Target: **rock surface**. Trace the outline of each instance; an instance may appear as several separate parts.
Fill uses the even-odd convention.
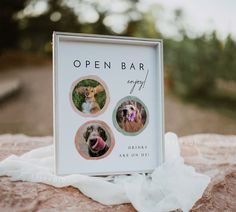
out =
[[[182,156],[184,157],[186,163],[191,165],[195,167],[198,172],[204,173],[210,176],[212,180],[205,191],[201,199],[196,202],[191,211],[203,212],[212,211],[222,212],[225,211],[230,212],[236,211],[236,136],[227,136],[212,134],[201,134],[203,135],[187,136],[180,139],[181,149]]]
[[[236,136],[225,136],[209,134],[189,136],[180,138],[181,153],[184,158],[186,163],[195,167],[198,172],[204,173],[212,177],[212,180],[201,198],[196,202],[191,211],[236,211]],[[37,183],[24,182],[20,181],[14,182],[10,181],[8,177],[0,177],[0,211],[75,211],[120,211],[124,212],[129,211],[136,211],[130,204],[126,204],[113,206],[106,206],[96,202],[85,196],[76,189],[71,187],[63,188],[55,188],[51,186]],[[52,137],[29,137],[22,135],[2,135],[0,138],[0,161],[11,154],[19,155],[32,149],[50,144],[52,143]]]

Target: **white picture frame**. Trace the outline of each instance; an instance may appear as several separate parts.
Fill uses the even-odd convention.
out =
[[[163,45],[162,40],[112,36],[83,34],[75,33],[53,32],[53,92],[55,163],[55,174],[60,175],[76,174],[97,175],[106,175],[140,173],[149,173],[164,161],[164,123],[163,58]]]

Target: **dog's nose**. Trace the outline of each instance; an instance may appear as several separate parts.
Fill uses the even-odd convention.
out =
[[[125,117],[126,116],[128,112],[128,110],[127,109],[123,109],[123,113]]]
[[[92,146],[96,144],[97,140],[98,139],[90,139],[90,145]]]

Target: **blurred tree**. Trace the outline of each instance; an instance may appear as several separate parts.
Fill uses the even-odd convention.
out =
[[[26,26],[22,29],[21,44],[22,44],[21,48],[27,50],[43,52],[51,52],[51,39],[53,31],[81,31],[81,25],[78,21],[78,18],[70,8],[61,5],[62,0],[48,0],[48,8],[42,15],[36,16],[31,15],[23,18],[21,21]]]
[[[113,23],[106,24],[106,18],[116,13],[109,11],[110,7],[101,9],[99,1],[92,3],[89,1],[81,0],[75,2],[71,5],[62,0],[48,0],[48,9],[43,13],[37,16],[30,14],[20,18],[20,22],[22,27],[21,46],[22,49],[34,51],[46,52],[50,53],[50,48],[51,36],[53,31],[58,31],[79,32],[95,34],[102,34],[134,36],[156,37],[158,35],[156,32],[154,19],[150,17],[146,16],[139,12],[136,6],[138,2],[137,0],[130,0],[126,1],[128,7],[123,11],[116,14],[120,16],[126,17],[127,25],[126,29],[122,32],[117,32],[112,29]],[[98,17],[96,21],[91,23],[85,21],[81,21],[85,12],[77,8],[87,8],[91,9],[97,13]],[[32,0],[28,3],[32,5],[37,4],[36,0]],[[133,19],[132,16],[135,12],[139,19]]]
[[[231,35],[229,35],[226,40],[225,45],[223,50],[222,65],[222,71],[220,76],[224,79],[227,80],[232,80],[236,81],[236,44],[234,40],[232,39]]]
[[[186,35],[186,30],[183,23],[184,21],[184,15],[182,9],[178,8],[175,10],[174,11],[174,18],[176,27],[179,34],[179,35],[184,36]]]
[[[1,32],[0,49],[12,47],[14,48],[18,47],[23,50],[51,54],[51,37],[53,31],[60,31],[79,32],[95,34],[104,34],[153,38],[161,38],[162,36],[157,27],[158,22],[156,14],[159,7],[153,7],[146,11],[139,10],[139,0],[126,0],[114,1],[122,4],[119,9],[105,5],[101,1],[79,0],[72,0],[68,1],[62,0],[47,0],[43,1],[33,0],[16,0],[12,1],[0,0],[0,26]],[[166,74],[170,86],[179,94],[184,96],[188,96],[208,93],[215,89],[215,82],[217,78],[222,78],[226,80],[236,80],[236,60],[234,59],[236,54],[236,45],[234,40],[229,35],[223,47],[222,42],[218,39],[215,31],[210,36],[205,35],[195,38],[189,37],[184,23],[183,11],[179,9],[174,11],[174,24],[178,33],[177,40],[169,39],[164,39],[164,54]],[[38,14],[36,9],[41,1],[47,6]],[[85,14],[93,12],[93,19],[87,20]],[[116,27],[118,21],[122,27]]]
[[[218,78],[222,70],[222,66],[223,48],[223,43],[217,38],[216,31],[214,31],[206,42],[207,42],[206,55],[208,58],[208,63],[209,63],[207,68],[212,70],[211,76],[209,76],[210,78],[213,74],[216,78]]]
[[[177,41],[169,39],[165,40],[165,62],[167,81],[169,86],[177,93],[182,96],[186,96],[207,95],[215,92],[215,88],[216,80],[223,77],[225,79],[230,76],[233,77],[233,69],[235,71],[236,65],[233,59],[233,55],[235,55],[236,47],[234,41],[229,37],[226,42],[225,48],[223,50],[223,44],[217,37],[216,32],[212,32],[209,36],[205,35],[195,38],[191,38],[188,36],[183,23],[183,12],[177,8],[174,15],[177,29],[181,41]],[[227,71],[225,71],[225,67],[227,67]]]
[[[118,34],[114,32],[108,27],[104,24],[104,20],[107,14],[105,11],[99,13],[99,17],[97,21],[94,23],[84,23],[81,28],[81,31],[79,32],[95,34],[108,35],[114,35]]]
[[[160,33],[156,28],[155,21],[153,17],[149,14],[148,13],[144,13],[143,15],[142,13],[142,19],[136,20],[132,20],[129,22],[127,27],[124,33],[122,33],[122,35],[127,36],[141,37],[150,38],[161,38],[161,34]]]
[[[216,36],[216,32],[213,32],[208,40],[205,35],[194,39],[190,38],[186,35],[183,35],[183,39],[180,41],[175,41],[171,40],[167,41],[165,59],[168,71],[168,75],[172,82],[173,88],[177,93],[183,96],[205,95],[210,92],[214,89],[215,81],[218,76],[218,74],[221,70],[220,64],[220,60],[222,56],[222,45]]]
[[[1,34],[0,45],[0,50],[3,49],[16,48],[18,43],[19,35],[19,21],[15,18],[16,13],[24,8],[27,1],[28,0],[15,0],[11,1],[5,0],[1,0],[0,3],[0,30]]]

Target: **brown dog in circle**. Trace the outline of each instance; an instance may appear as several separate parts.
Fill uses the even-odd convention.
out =
[[[104,91],[104,87],[101,85],[99,85],[95,87],[87,86],[83,86],[76,88],[76,92],[81,94],[85,97],[85,101],[82,105],[82,112],[88,114],[93,114],[99,112],[101,109],[95,98],[96,94],[101,92]]]
[[[146,114],[141,104],[139,104],[135,101],[130,100],[125,102],[120,105],[117,111],[116,118],[117,121],[120,128],[127,132],[136,132],[143,128],[146,120]]]

